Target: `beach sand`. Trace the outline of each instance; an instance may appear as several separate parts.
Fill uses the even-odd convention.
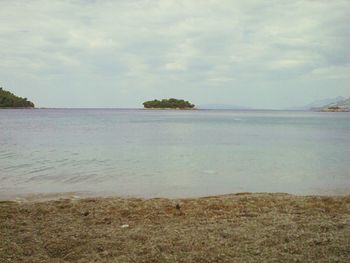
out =
[[[246,193],[202,198],[174,199],[106,198],[75,198],[50,200],[0,201],[0,262],[263,262],[350,262],[350,196],[296,196],[285,194],[252,194]]]

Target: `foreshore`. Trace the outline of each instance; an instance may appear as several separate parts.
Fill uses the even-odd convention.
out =
[[[257,194],[243,193],[199,198],[175,199],[156,198],[152,199],[130,198],[77,198],[73,197],[53,200],[35,199],[23,201],[0,201],[0,262],[263,262],[350,262],[350,196],[296,196],[285,194],[271,194],[265,193]]]

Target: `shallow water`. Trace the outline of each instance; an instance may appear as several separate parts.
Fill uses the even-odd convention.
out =
[[[289,112],[279,111],[218,111],[214,110],[182,111],[127,110],[113,109],[38,109],[36,110],[0,110],[0,196],[27,193],[77,192],[82,191],[102,195],[111,194],[150,197],[162,196],[166,197],[201,196],[239,192],[286,192],[294,194],[350,194],[350,113]]]

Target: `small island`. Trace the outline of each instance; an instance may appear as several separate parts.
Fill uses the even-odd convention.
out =
[[[10,92],[5,90],[1,87],[0,88],[0,108],[34,108],[34,103],[33,103],[25,98],[19,97]]]
[[[151,101],[147,101],[143,103],[144,108],[149,109],[182,109],[180,110],[192,109],[196,106],[195,105],[190,103],[190,102],[184,100],[180,100],[172,98],[168,99],[166,99],[158,100],[156,99]]]

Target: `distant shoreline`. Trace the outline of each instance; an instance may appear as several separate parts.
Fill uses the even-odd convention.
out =
[[[29,109],[32,110],[37,109],[39,108],[31,107],[0,107],[0,111],[2,109]]]
[[[141,108],[144,110],[197,110],[197,108]]]
[[[338,111],[328,110],[318,110],[314,109],[310,110],[306,110],[276,109],[222,109],[200,108],[191,108],[187,109],[175,108],[82,108],[56,107],[50,108],[52,107],[44,107],[26,108],[28,107],[22,108],[15,108],[11,107],[9,108],[0,107],[0,111],[3,110],[134,110],[145,111],[149,110],[150,111],[217,111],[248,112],[288,112],[320,113],[349,113],[350,110],[342,110]]]
[[[350,112],[350,109],[323,109],[318,112]]]

